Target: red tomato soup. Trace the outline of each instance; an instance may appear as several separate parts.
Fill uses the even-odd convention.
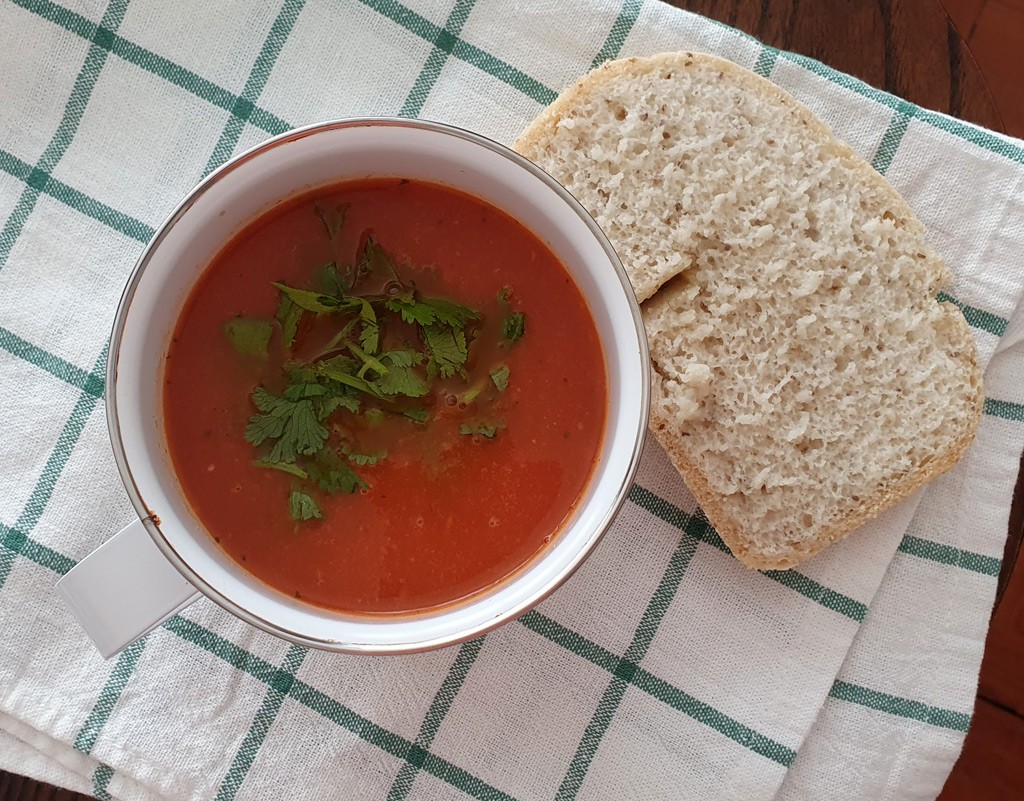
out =
[[[196,515],[224,551],[254,576],[278,590],[312,604],[355,614],[410,612],[449,603],[492,586],[528,562],[561,528],[589,481],[604,434],[608,384],[595,324],[580,291],[548,248],[522,225],[482,200],[436,184],[394,178],[345,182],[276,207],[239,234],[212,262],[186,302],[166,357],[164,397],[165,428],[175,472]]]

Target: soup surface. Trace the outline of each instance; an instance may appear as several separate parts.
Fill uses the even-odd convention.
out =
[[[397,179],[372,179],[335,185],[275,208],[240,233],[212,262],[189,297],[172,338],[165,367],[164,418],[172,461],[189,503],[221,548],[253,575],[278,590],[310,603],[352,613],[399,613],[439,606],[487,588],[521,567],[558,531],[588,482],[603,436],[608,388],[601,348],[590,312],[570,276],[546,246],[515,220],[481,200],[440,185]]]

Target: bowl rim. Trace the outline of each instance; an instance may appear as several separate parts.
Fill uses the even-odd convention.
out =
[[[604,231],[573,195],[546,171],[510,148],[480,134],[455,126],[434,121],[383,116],[343,118],[313,123],[281,133],[234,156],[197,183],[160,224],[138,258],[127,281],[116,311],[109,342],[110,352],[105,375],[105,409],[108,432],[117,469],[130,500],[151,539],[168,561],[202,594],[233,615],[258,628],[293,643],[329,651],[356,654],[390,654],[415,653],[462,643],[488,632],[536,607],[575,573],[605,535],[624,504],[636,474],[648,433],[651,369],[646,334],[638,302],[628,276]],[[579,216],[601,247],[618,276],[633,319],[641,365],[640,409],[632,451],[617,494],[591,535],[546,587],[477,625],[446,635],[414,643],[351,643],[315,637],[292,630],[252,612],[211,585],[180,556],[160,529],[160,522],[145,503],[129,464],[122,436],[115,389],[124,330],[130,308],[143,275],[157,249],[173,227],[212,186],[245,163],[281,145],[325,131],[366,126],[416,128],[450,136],[486,148],[502,156],[542,181]]]

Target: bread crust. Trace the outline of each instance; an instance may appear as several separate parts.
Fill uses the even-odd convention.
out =
[[[710,522],[737,559],[747,567],[758,570],[781,570],[796,566],[847,535],[870,519],[877,516],[935,478],[951,469],[962,457],[974,438],[983,412],[984,395],[979,389],[970,419],[962,436],[955,440],[945,452],[936,455],[926,467],[904,475],[890,485],[881,487],[858,506],[854,511],[832,525],[824,527],[816,538],[798,544],[788,553],[771,556],[751,550],[745,545],[740,526],[726,510],[722,502],[723,496],[711,488],[704,476],[685,450],[681,437],[673,435],[671,422],[658,415],[656,406],[652,404],[649,429],[666,452]],[[943,304],[951,307],[957,314],[961,336],[966,339],[963,356],[969,359],[973,378],[981,387],[981,372],[976,360],[974,344],[963,316],[953,304]]]
[[[770,81],[728,60],[706,53],[679,51],[659,54],[647,57],[633,57],[611,61],[583,76],[559,95],[516,139],[512,148],[533,161],[546,139],[563,119],[570,117],[582,99],[600,93],[601,87],[623,76],[648,74],[665,69],[677,71],[702,66],[716,69],[750,91],[768,98],[792,112],[809,131],[828,141],[833,153],[857,163],[863,176],[878,189],[890,195],[893,209],[899,216],[915,226],[923,237],[925,229],[903,197],[849,145],[835,137],[828,126],[789,94]],[[685,270],[684,265],[674,273],[663,276],[659,286]],[[637,297],[642,302],[652,296],[654,292]]]
[[[814,538],[793,544],[790,552],[766,554],[751,548],[738,523],[730,516],[723,502],[725,497],[712,488],[685,447],[685,439],[678,430],[678,424],[661,416],[653,403],[650,428],[709,519],[736,558],[751,569],[786,569],[806,560],[955,465],[973,439],[983,411],[983,395],[975,345],[962,313],[952,304],[946,303],[956,327],[954,358],[969,367],[973,385],[978,387],[971,415],[960,435],[925,465],[880,486],[844,518],[823,527]],[[513,148],[534,161],[561,120],[571,116],[584,100],[601,95],[602,88],[624,76],[636,76],[667,69],[675,71],[700,68],[716,70],[744,89],[774,101],[794,115],[810,137],[826,141],[828,150],[852,164],[862,178],[886,196],[888,206],[922,240],[926,231],[903,197],[847,144],[836,138],[826,124],[777,85],[727,60],[706,53],[680,52],[611,61],[579,79],[539,115],[516,140]],[[686,269],[684,264],[674,272],[660,276],[659,287]],[[934,256],[948,284],[948,269]],[[642,301],[656,294],[657,287],[638,298]]]

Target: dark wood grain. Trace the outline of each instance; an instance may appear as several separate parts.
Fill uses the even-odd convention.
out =
[[[965,741],[961,756],[949,777],[938,801],[1012,801],[1024,797],[1024,761],[1021,757],[1024,723],[1019,716],[983,698],[979,698],[975,707],[973,722]]]
[[[726,22],[773,46],[807,55],[924,107],[948,113],[1003,132],[1003,121],[977,63],[938,0],[670,0],[672,5]]]
[[[57,788],[23,777],[0,771],[0,800],[5,801],[81,801],[90,798],[68,790]]]
[[[750,33],[770,45],[804,54],[927,108],[942,111],[1002,132],[1006,128],[983,76],[961,36],[937,0],[673,0],[673,5],[711,17]],[[1024,481],[1019,479],[999,590],[1000,602],[987,643],[978,705],[963,755],[951,775],[941,800],[1024,797],[1024,764],[1019,757],[1024,751],[1024,683],[1019,678],[1024,656],[1024,570],[1017,559],[1024,536]],[[0,771],[0,801],[79,801],[83,796]]]

